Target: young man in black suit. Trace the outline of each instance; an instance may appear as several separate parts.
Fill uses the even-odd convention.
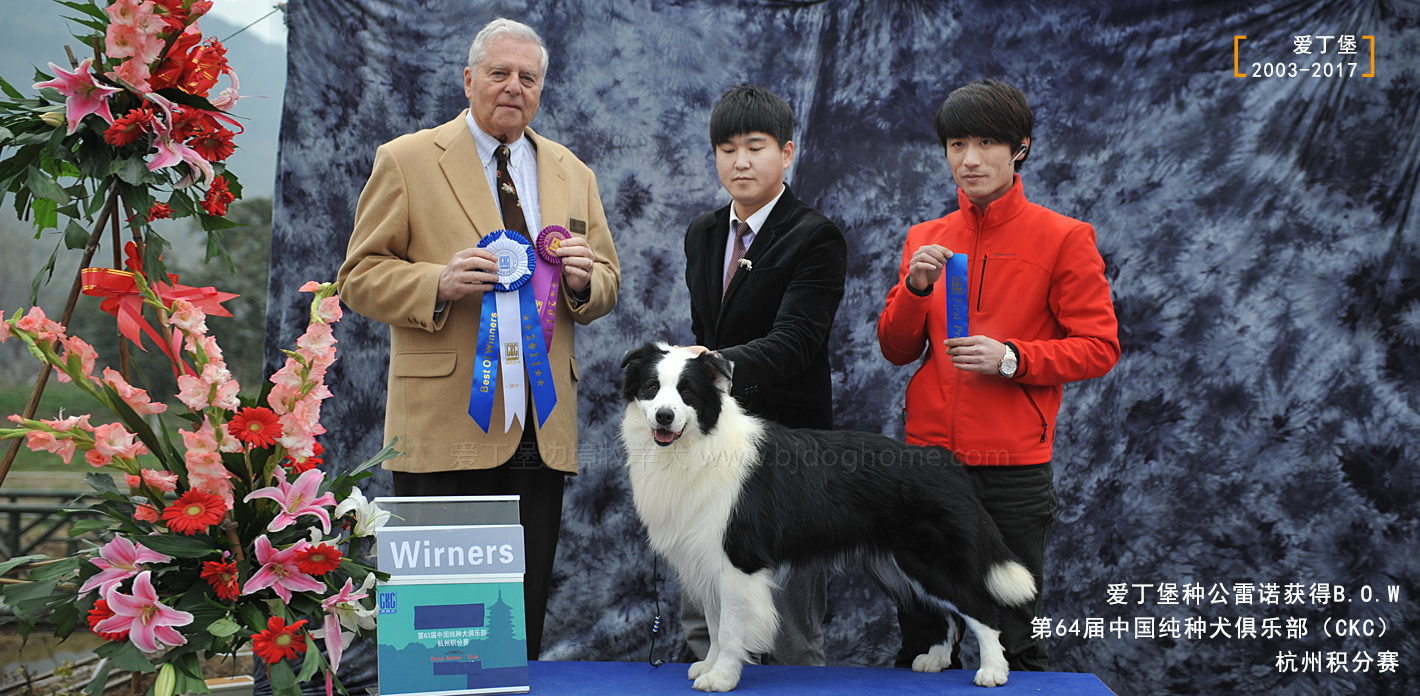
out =
[[[794,428],[832,429],[833,421],[828,339],[833,321],[844,292],[847,248],[843,233],[835,223],[796,197],[783,178],[794,159],[793,112],[786,102],[763,87],[742,84],[725,92],[711,113],[710,132],[719,179],[734,200],[730,205],[699,215],[689,226],[685,236],[686,280],[691,297],[692,331],[701,349],[713,350],[733,362],[732,396],[751,414]],[[826,576],[820,571],[792,573],[774,599],[782,620],[769,661],[782,664],[824,665],[822,622],[826,608]],[[702,661],[708,649],[708,634],[700,607],[682,604],[682,620],[691,648]]]

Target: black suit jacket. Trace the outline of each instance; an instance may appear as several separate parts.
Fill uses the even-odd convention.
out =
[[[700,215],[690,224],[685,235],[686,281],[691,297],[692,331],[699,344],[714,350],[733,362],[732,394],[747,411],[790,427],[832,429],[832,391],[828,347],[829,332],[844,292],[847,248],[843,233],[834,222],[798,199],[787,186],[745,255],[753,268],[738,268],[722,301],[725,249],[729,235],[730,206]]]

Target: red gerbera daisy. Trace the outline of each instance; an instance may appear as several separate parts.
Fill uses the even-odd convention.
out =
[[[103,640],[113,642],[125,641],[128,637],[128,631],[109,633],[98,632],[95,628],[98,623],[114,616],[115,612],[109,607],[106,599],[99,599],[88,613],[87,620],[90,629]]]
[[[226,511],[226,506],[222,498],[212,494],[194,490],[189,490],[163,511],[162,516],[171,531],[189,535],[206,531],[208,526],[219,523]]]
[[[227,182],[224,176],[218,176],[212,182],[201,204],[207,213],[215,217],[220,217],[226,214],[227,206],[235,200],[235,196],[230,193]]]
[[[152,113],[146,109],[140,108],[132,110],[122,117],[115,120],[111,126],[104,132],[103,137],[106,142],[115,147],[122,147],[133,143],[145,132],[151,130],[153,121]]]
[[[241,410],[228,422],[228,432],[236,439],[251,447],[270,447],[284,434],[277,416],[270,409],[263,407],[248,407]]]
[[[206,160],[213,162],[223,161],[232,155],[235,149],[232,143],[233,133],[225,128],[217,127],[215,128],[205,128],[190,139],[187,144]]]
[[[235,600],[240,593],[236,563],[231,561],[207,561],[203,563],[203,568],[200,577],[208,581],[215,591],[219,598],[226,600]]]
[[[307,620],[301,620],[287,626],[283,617],[271,617],[268,622],[268,628],[252,636],[253,652],[271,665],[283,659],[295,658],[298,653],[304,653],[307,648],[304,638],[300,633],[300,628]]]
[[[338,568],[343,554],[335,547],[323,543],[315,546],[309,546],[296,554],[297,566],[301,572],[315,576],[323,574]]]
[[[323,446],[318,443],[314,443],[313,454],[298,461],[290,457],[283,462],[283,466],[288,469],[288,475],[293,476],[297,476],[319,466],[323,465]]]

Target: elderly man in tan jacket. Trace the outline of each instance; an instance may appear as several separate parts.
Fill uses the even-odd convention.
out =
[[[463,78],[470,109],[441,126],[400,137],[378,148],[370,178],[361,196],[346,259],[340,271],[341,297],[354,311],[390,326],[390,357],[384,438],[399,438],[404,455],[383,465],[392,472],[397,496],[518,494],[528,556],[525,585],[529,660],[538,657],[560,521],[565,474],[577,473],[577,368],[573,323],[586,324],[614,309],[620,282],[619,264],[592,171],[567,149],[527,128],[537,110],[549,55],[540,37],[528,25],[497,18],[473,40]],[[522,417],[505,430],[503,388],[510,364],[499,370],[487,432],[469,415],[484,295],[498,279],[498,256],[477,244],[496,229],[516,229],[534,243],[546,226],[562,226],[571,234],[553,252],[562,263],[555,312],[546,312],[553,334],[545,353],[556,395],[555,408],[528,397]],[[520,360],[513,379],[526,381]]]

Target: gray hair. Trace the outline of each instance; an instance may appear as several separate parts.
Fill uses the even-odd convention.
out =
[[[498,18],[488,23],[476,36],[469,49],[468,65],[469,69],[476,69],[478,64],[486,57],[486,44],[495,38],[504,36],[515,39],[533,42],[538,46],[542,55],[541,70],[545,81],[549,60],[549,53],[543,41],[536,31],[526,24],[504,18]]]

